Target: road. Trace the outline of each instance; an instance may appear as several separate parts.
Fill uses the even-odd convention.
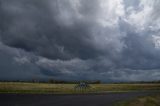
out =
[[[156,93],[157,92],[126,92],[124,93],[111,93],[93,94],[69,95],[52,95],[28,94],[0,94],[0,106],[111,106],[115,103],[122,100],[126,100],[134,98],[140,96],[144,96]]]

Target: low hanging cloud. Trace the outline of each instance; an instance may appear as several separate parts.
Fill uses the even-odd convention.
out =
[[[159,3],[159,0],[149,1],[151,0],[82,0],[38,0],[27,1],[25,0],[0,0],[0,68],[0,79],[8,80],[19,79],[48,79],[52,78],[70,80],[91,80],[114,81],[134,81],[143,80],[147,81],[152,80],[159,80],[160,70],[160,47],[159,43],[160,33]]]

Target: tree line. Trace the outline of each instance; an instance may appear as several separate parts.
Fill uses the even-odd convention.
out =
[[[86,80],[76,81],[72,81],[58,80],[55,79],[43,80],[31,79],[33,80],[0,80],[0,82],[20,82],[33,83],[44,83],[57,84],[79,84],[80,82],[84,82],[90,84],[99,84],[103,83],[99,80],[92,81]]]
[[[86,80],[76,81],[77,80],[73,81],[59,80],[55,79],[41,80],[35,79],[31,79],[33,80],[0,80],[0,82],[19,82],[34,83],[43,83],[58,84],[79,84],[80,82],[84,82],[88,84],[101,84],[106,82],[102,82],[99,80],[93,80],[95,81],[90,80]],[[160,80],[155,80],[157,81],[130,81],[126,82],[128,81],[114,82],[109,82],[106,84],[138,84],[153,83],[160,83]]]

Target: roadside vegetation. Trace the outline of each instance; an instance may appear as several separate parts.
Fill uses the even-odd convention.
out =
[[[150,96],[140,97],[136,99],[128,101],[120,102],[115,105],[116,106],[160,106],[160,94],[156,94],[158,95]]]
[[[85,93],[93,93],[110,92],[121,92],[138,91],[149,91],[160,90],[160,83],[153,84],[149,83],[141,84],[89,84],[90,87],[86,89],[75,89],[75,86],[78,84],[60,84],[42,83],[35,83],[17,82],[0,82],[0,93],[26,93],[43,94],[68,94]]]

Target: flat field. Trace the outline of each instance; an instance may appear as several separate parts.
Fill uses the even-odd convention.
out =
[[[73,94],[90,93],[97,93],[114,92],[119,92],[142,91],[160,91],[160,84],[91,84],[89,89],[74,89],[76,85],[77,84],[56,84],[38,83],[30,83],[12,82],[0,82],[0,93],[22,93],[41,94]]]

